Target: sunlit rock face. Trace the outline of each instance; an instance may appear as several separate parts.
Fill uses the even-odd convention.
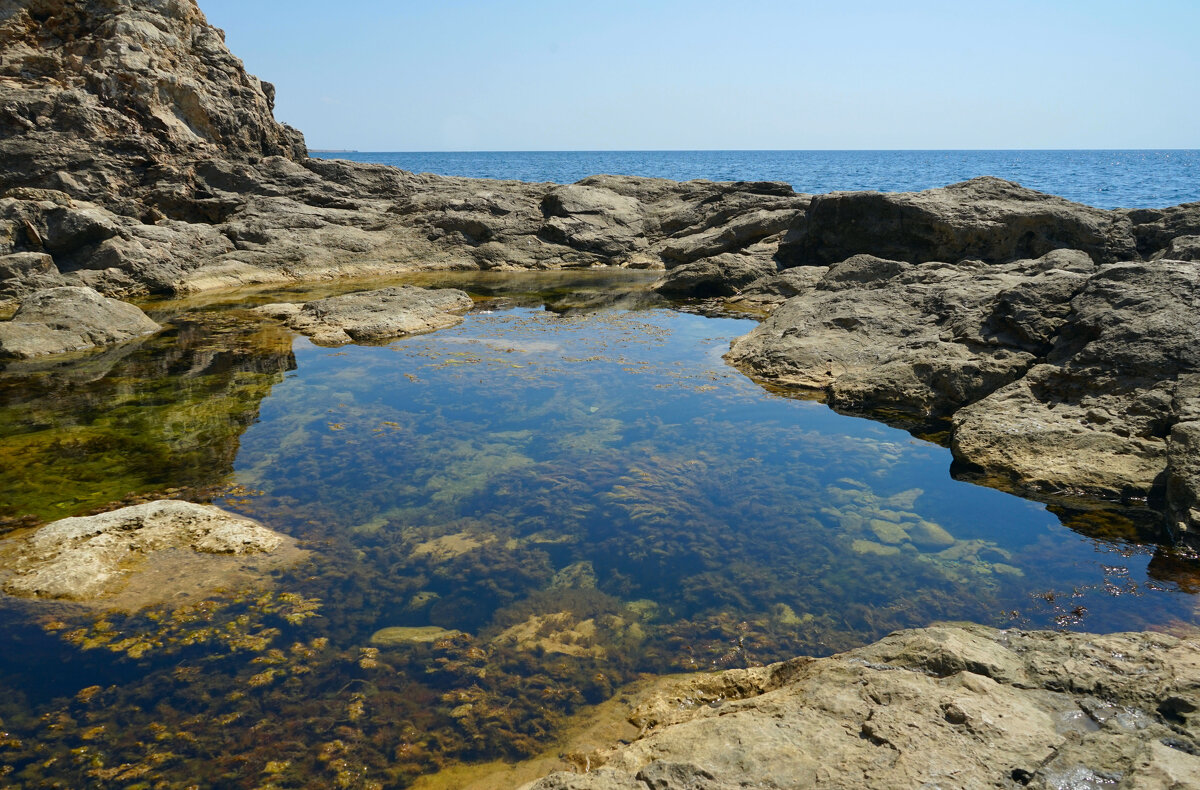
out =
[[[1089,635],[995,630],[979,627],[936,627],[898,632],[870,646],[825,659],[802,658],[768,667],[666,681],[644,695],[631,720],[643,728],[637,740],[587,755],[587,775],[559,773],[523,786],[523,790],[615,790],[768,787],[884,788],[925,786],[970,787],[1190,787],[1200,772],[1200,758],[1195,756],[1197,691],[1194,674],[1200,662],[1196,641],[1159,634]]]
[[[158,169],[179,160],[207,156],[243,159],[277,155],[299,161],[307,156],[302,134],[273,119],[274,87],[246,73],[241,61],[226,49],[223,32],[209,25],[193,0],[90,0],[6,0],[0,4],[0,72],[5,109],[0,115],[0,158],[7,164],[0,176],[0,193],[12,186],[38,186],[61,190],[77,197],[119,202],[122,194],[162,175]]]

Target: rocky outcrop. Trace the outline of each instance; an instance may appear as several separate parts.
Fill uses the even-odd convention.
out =
[[[210,26],[192,0],[154,0],[148,3],[113,0],[3,0],[0,4],[0,162],[0,193],[11,187],[42,187],[101,198],[111,205],[125,207],[129,189],[138,190],[162,174],[154,170],[201,156],[251,159],[278,155],[299,161],[307,156],[302,134],[273,120],[274,87],[247,74],[240,60],[227,51],[222,32]]]
[[[133,305],[103,296],[92,289],[84,287],[58,287],[36,291],[23,299],[12,320],[0,323],[0,358],[29,358],[43,355],[91,349],[159,331],[162,327]]]
[[[998,178],[986,177],[916,193],[838,192],[814,197],[807,213],[793,224],[779,247],[779,259],[784,266],[834,264],[856,254],[867,254],[914,263],[971,259],[992,263],[1039,257],[1055,249],[1082,249],[1099,264],[1139,258],[1132,220],[1123,213],[1092,208],[1031,190]]]
[[[318,345],[338,345],[354,342],[383,341],[404,335],[428,332],[449,327],[461,322],[461,315],[474,305],[467,293],[454,289],[426,289],[409,286],[402,286],[377,290],[353,293],[297,304],[271,304],[256,308],[257,312],[283,321],[290,327],[306,335]]]
[[[945,626],[898,632],[872,645],[825,659],[801,658],[767,667],[661,681],[634,710],[631,721],[643,729],[636,741],[575,759],[591,772],[554,774],[524,786],[524,790],[682,790],[757,787],[781,788],[1034,787],[1196,788],[1200,770],[1200,642],[1195,632],[1179,637],[1157,634],[1090,635]]]
[[[1200,272],[1194,263],[1161,261],[1098,265],[1082,252],[1059,250],[1036,259],[991,265],[976,261],[913,264],[860,254],[813,273],[810,286],[800,285],[759,328],[733,344],[728,359],[755,377],[781,384],[826,391],[832,406],[849,411],[883,411],[921,420],[951,419],[955,458],[990,481],[1039,494],[1161,500],[1167,481],[1175,513],[1191,513],[1197,480],[1189,458],[1191,382],[1200,369],[1195,321]],[[779,288],[777,276],[747,290],[765,295]],[[1176,528],[1195,530],[1191,517],[1178,517]]]
[[[255,522],[208,505],[172,500],[160,500],[95,515],[63,519],[37,529],[31,536],[7,540],[0,553],[5,555],[3,591],[11,595],[120,606],[136,600],[135,608],[182,594],[198,584],[208,592],[244,575],[251,566],[259,573],[299,559],[294,541]]]

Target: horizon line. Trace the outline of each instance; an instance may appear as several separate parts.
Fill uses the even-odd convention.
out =
[[[508,149],[353,149],[346,148],[307,147],[309,153],[401,153],[424,154],[473,153],[754,153],[758,152],[767,153],[868,153],[923,152],[1093,152],[1142,152],[1183,153],[1200,152],[1200,148],[879,148],[695,148],[691,149],[653,148],[574,149],[568,148]]]

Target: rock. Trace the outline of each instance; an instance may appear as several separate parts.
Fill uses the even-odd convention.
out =
[[[1143,209],[1135,209],[1123,212],[1132,223],[1139,254],[1146,259],[1173,257],[1164,253],[1176,237],[1200,235],[1200,201],[1167,208]]]
[[[52,257],[46,253],[28,252],[24,252],[0,256],[0,281],[17,280],[27,283],[43,282],[47,283],[42,287],[54,287],[64,284]]]
[[[588,186],[576,184],[554,189],[544,196],[540,204],[547,223],[538,231],[541,238],[579,250],[617,257],[630,255],[647,247],[644,224],[645,209],[638,199],[618,194],[599,186]]]
[[[370,638],[370,644],[382,647],[394,647],[417,643],[430,643],[459,636],[463,633],[457,630],[447,629],[435,626],[425,626],[421,627],[389,627],[378,630]]]
[[[1188,317],[1200,310],[1200,267],[1180,261],[1114,264],[1096,271],[1070,301],[1070,319],[1062,324],[1043,364],[1033,366],[1024,377],[955,414],[953,447],[957,457],[990,475],[1005,476],[1023,487],[1041,491],[1080,493],[1111,498],[1147,497],[1156,491],[1168,463],[1168,437],[1177,418],[1175,398],[1178,381],[1200,371],[1200,328]]]
[[[8,2],[0,19],[0,73],[5,79],[0,161],[20,163],[16,168],[0,170],[0,192],[15,186],[50,189],[70,194],[106,189],[117,199],[123,187],[136,185],[147,164],[207,153],[246,158],[279,154],[302,160],[307,155],[301,134],[273,120],[273,88],[246,73],[241,62],[227,51],[220,31],[208,25],[195,3],[116,4],[95,0],[79,3],[62,0]]]
[[[677,266],[670,269],[664,277],[652,287],[664,295],[707,297],[736,295],[742,287],[775,273],[776,265],[768,256],[752,257],[743,255],[727,253]]]
[[[790,210],[779,211],[755,210],[743,214],[720,226],[669,241],[661,248],[661,255],[669,268],[705,258],[742,249],[753,243],[771,235],[781,233],[804,214],[800,211]]]
[[[1155,634],[1097,635],[1042,632],[998,631],[979,626],[938,626],[894,633],[875,644],[826,659],[801,658],[763,668],[663,680],[644,694],[630,717],[643,734],[627,746],[614,744],[587,757],[598,769],[584,775],[557,773],[523,786],[523,790],[634,788],[684,789],[764,787],[780,788],[1017,787],[1048,788],[1102,784],[1118,787],[1193,787],[1200,776],[1200,683],[1200,641],[1195,632],[1184,638]]]
[[[1080,249],[1100,263],[1139,258],[1132,221],[1121,213],[1092,208],[1031,190],[998,178],[986,177],[916,193],[838,192],[814,197],[807,212],[792,225],[778,250],[782,266],[831,264],[861,253],[914,263],[976,259],[991,263],[1039,257],[1055,249]]]
[[[994,302],[1004,293],[1024,284],[1035,291],[1059,287],[1059,280],[1076,276],[1056,269],[1041,273],[1039,261],[1024,261],[997,268],[978,263],[912,265],[859,254],[829,268],[811,289],[786,301],[759,328],[734,342],[727,359],[753,376],[779,384],[827,390],[834,405],[846,409],[891,409],[922,419],[946,415],[1019,377],[1035,359],[1020,342],[994,330]]]
[[[1153,255],[1152,260],[1164,259],[1182,261],[1200,261],[1200,235],[1189,235],[1172,238],[1166,247]]]
[[[111,344],[158,331],[162,328],[135,306],[105,297],[87,287],[58,287],[37,291],[24,298],[10,322],[0,322],[0,357],[28,358],[43,355],[83,350]]]
[[[211,506],[175,500],[160,500],[95,515],[62,519],[40,528],[24,539],[8,539],[0,553],[6,555],[4,591],[17,596],[64,600],[132,608],[159,602],[197,585],[207,592],[245,575],[247,566],[260,571],[295,561],[301,554],[291,539],[250,520]],[[256,561],[248,555],[265,555]]]
[[[303,304],[271,304],[257,308],[257,312],[282,320],[290,327],[308,336],[317,344],[328,345],[385,340],[404,335],[431,331],[455,325],[462,320],[460,314],[470,309],[473,303],[466,293],[453,289],[426,289],[410,286],[390,288],[354,293],[313,301]]]
[[[1168,481],[1176,531],[1188,530],[1200,480],[1192,469],[1190,428],[1171,429],[1187,419],[1182,382],[1200,371],[1200,336],[1190,316],[1200,311],[1196,296],[1200,271],[1195,264],[1163,260],[1097,266],[1082,252],[1056,250],[1037,259],[990,265],[978,262],[908,264],[859,254],[831,266],[809,287],[783,303],[761,326],[733,343],[728,359],[752,375],[771,382],[825,391],[835,408],[856,411],[886,410],[918,420],[952,419],[952,448],[961,467],[989,482],[1049,496],[1080,495],[1124,500],[1159,496]]]

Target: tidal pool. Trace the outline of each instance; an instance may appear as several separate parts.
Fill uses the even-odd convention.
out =
[[[241,309],[279,293],[151,306],[169,331],[146,342],[74,360],[11,367],[0,375],[0,513],[5,530],[164,493],[213,502],[301,538],[311,560],[279,576],[268,591],[237,591],[127,616],[10,599],[0,602],[0,787],[392,787],[456,762],[527,757],[552,743],[569,713],[604,700],[639,674],[740,667],[855,647],[902,627],[968,619],[993,625],[1111,631],[1197,623],[1194,568],[1138,529],[1138,513],[1084,507],[1052,513],[1043,505],[950,478],[948,450],[881,423],[836,414],[818,402],[770,393],[721,361],[731,339],[752,329],[752,320],[691,314],[638,296],[647,277],[626,277],[616,298],[611,275],[418,277],[475,291],[481,301],[460,327],[377,346],[317,347]]]

